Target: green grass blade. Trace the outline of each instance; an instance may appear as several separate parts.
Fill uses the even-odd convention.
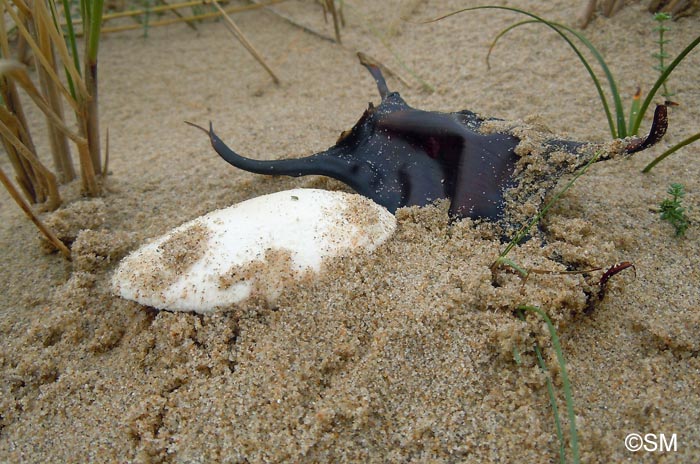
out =
[[[71,47],[71,53],[75,63],[76,63],[78,74],[80,71],[77,56],[77,51],[75,47],[75,35],[66,0],[63,0],[63,5],[66,16],[67,30],[67,41]],[[74,100],[77,100],[75,85],[68,69],[64,65],[64,69],[70,93]],[[56,6],[54,2],[49,2],[50,11],[51,13],[54,26],[58,32],[62,32],[58,20],[58,15],[56,10]]]
[[[89,0],[80,0],[80,12],[83,23],[82,22],[83,28],[83,36],[90,32],[86,30],[90,16]]]
[[[76,36],[70,12],[70,5],[67,0],[62,0],[64,10],[64,14],[66,18],[66,25],[68,33],[68,40],[70,47],[75,66],[79,73],[81,68],[80,63],[80,58],[78,53],[77,46]]]
[[[507,258],[503,257],[499,257],[497,261],[499,264],[503,264],[508,266],[513,269],[520,274],[523,279],[527,278],[529,274],[528,270],[522,267],[515,262]]]
[[[89,27],[90,29],[88,39],[87,54],[86,59],[91,63],[96,63],[97,59],[98,50],[102,20],[103,8],[104,0],[91,0],[89,9]]]
[[[554,418],[556,432],[559,443],[559,448],[560,464],[566,464],[566,451],[565,444],[557,402],[553,384],[545,361],[540,348],[539,343],[535,342],[534,348],[540,369],[546,374],[546,383],[548,395]],[[514,346],[514,353],[516,364],[521,365],[521,358],[517,346]],[[521,320],[525,320],[524,310],[519,309],[518,316]]]
[[[700,36],[698,36],[687,46],[661,74],[643,102],[633,126],[633,133],[637,133],[641,124],[644,114],[648,108],[657,92],[659,89],[668,78],[677,65],[681,63],[685,58],[700,42]]]
[[[524,25],[531,24],[535,24],[539,22],[533,18],[529,20],[525,20],[515,23],[499,32],[492,41],[487,54],[486,59],[487,68],[490,69],[490,57],[495,47],[500,39],[512,30]]]
[[[614,78],[606,62],[603,57],[593,44],[584,36],[577,31],[563,24],[553,22],[549,22],[550,27],[552,26],[563,29],[573,35],[587,47],[601,67],[605,75],[608,82],[615,106],[616,120],[616,129],[612,121],[612,116],[606,99],[599,81],[597,77],[590,67],[586,65],[586,68],[597,89],[606,114],[613,138],[617,137],[622,138],[627,136],[624,118],[624,111],[621,98]],[[587,65],[587,61],[583,60],[579,53],[579,58]],[[530,22],[543,22],[539,20],[527,21]],[[522,22],[519,25],[526,23]]]
[[[639,112],[640,107],[641,103],[641,89],[638,87],[636,92],[633,98],[630,110],[629,120],[628,125],[628,129],[627,133],[631,135],[637,135],[632,132],[634,122]]]
[[[547,314],[538,307],[523,305],[516,308],[520,311],[530,311],[539,315],[546,322],[552,341],[552,345],[557,358],[557,361],[560,367],[560,372],[565,398],[570,429],[570,443],[572,451],[573,463],[580,463],[580,453],[579,448],[575,414],[571,387],[566,369],[566,362],[564,358],[559,339],[554,326]]]
[[[143,28],[143,38],[147,38],[150,27],[151,11],[151,0],[145,0],[144,5],[144,13],[142,22]]]
[[[546,375],[546,381],[547,389],[554,418],[556,432],[560,447],[559,449],[560,459],[560,463],[565,464],[566,462],[566,453],[565,442],[557,403],[553,384],[550,375]],[[535,343],[535,351],[538,361],[539,366],[543,372],[548,373],[548,369],[544,360],[539,344]]]
[[[551,23],[556,26],[562,28],[575,36],[586,46],[596,59],[601,67],[608,81],[611,93],[615,104],[615,108],[617,123],[617,135],[613,134],[613,137],[623,138],[627,136],[623,107],[621,98],[614,78],[607,64],[601,54],[587,38],[577,31],[567,26],[556,23]]]
[[[675,145],[670,148],[657,157],[645,167],[642,171],[644,173],[648,173],[655,166],[660,162],[670,155],[674,153],[681,148],[694,142],[700,139],[700,131]]]
[[[516,8],[500,6],[480,6],[457,10],[427,22],[435,22],[458,14],[464,12],[485,9],[497,9],[515,12],[521,14],[528,16],[550,28],[558,34],[570,47],[575,53],[584,66],[595,85],[604,108],[609,124],[612,137],[616,139],[619,135],[612,118],[606,98],[599,81],[595,73],[586,59],[578,48],[573,42],[561,29],[567,30],[571,32],[591,50],[600,62],[603,58],[588,41],[580,34],[565,26],[550,22],[532,13]],[[607,77],[612,84],[611,89],[615,95],[617,91],[612,75],[605,64],[604,73],[607,68]],[[621,102],[615,106],[620,109],[620,113],[617,118],[620,122],[620,114],[622,114],[623,132],[625,128],[624,123],[624,117]],[[619,100],[619,93],[617,97]]]

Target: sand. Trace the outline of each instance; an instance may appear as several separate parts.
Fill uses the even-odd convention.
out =
[[[562,417],[565,411],[559,371],[545,325],[531,314],[524,323],[513,314],[518,304],[538,305],[556,324],[571,381],[583,462],[700,462],[700,296],[699,231],[700,144],[690,145],[646,175],[639,171],[667,147],[698,131],[700,54],[697,49],[668,81],[680,106],[672,110],[668,135],[658,146],[628,158],[596,163],[545,218],[546,246],[533,239],[508,255],[523,266],[562,271],[561,260],[584,268],[629,261],[636,266],[612,278],[604,301],[586,315],[586,293],[599,275],[534,275],[525,282],[512,273],[501,273],[493,286],[489,267],[504,245],[470,220],[448,225],[445,204],[399,211],[397,234],[371,255],[336,260],[318,280],[286,292],[274,306],[255,303],[210,316],[152,310],[110,295],[109,280],[118,260],[147,240],[199,215],[262,194],[295,187],[344,188],[323,178],[270,178],[238,171],[217,157],[202,134],[182,122],[214,123],[219,136],[243,154],[263,159],[305,155],[327,148],[359,118],[369,101],[379,102],[373,81],[354,56],[359,49],[396,70],[407,82],[390,77],[387,84],[417,108],[446,111],[469,109],[481,114],[542,125],[561,137],[584,141],[608,141],[607,124],[593,86],[571,50],[540,25],[513,31],[495,50],[489,70],[483,62],[492,36],[519,17],[496,11],[464,14],[436,24],[416,23],[466,5],[462,2],[348,2],[342,47],[321,39],[264,12],[241,13],[235,19],[283,80],[278,87],[231,37],[222,22],[199,24],[196,31],[182,25],[105,36],[100,52],[100,121],[110,132],[110,171],[103,199],[81,198],[78,184],[63,187],[64,207],[46,218],[72,246],[74,263],[43,250],[36,230],[3,190],[0,194],[0,364],[0,462],[552,462],[558,459],[558,442],[543,373],[536,364],[534,341],[539,341],[552,371]],[[607,58],[627,99],[639,84],[646,91],[655,79],[653,21],[641,3],[633,3],[611,19],[596,18],[585,32]],[[674,238],[672,226],[659,220],[658,207],[670,182],[683,182],[691,225],[684,239]],[[631,432],[677,435],[677,451],[631,453],[623,444]],[[527,0],[517,5],[572,25],[582,2]],[[333,34],[314,2],[291,2],[277,7],[313,28]],[[698,34],[698,15],[673,22],[668,49],[674,56]],[[400,64],[397,56],[436,90],[428,93]],[[49,157],[40,128],[35,137],[40,150]],[[42,117],[31,109],[29,116],[41,128]]]

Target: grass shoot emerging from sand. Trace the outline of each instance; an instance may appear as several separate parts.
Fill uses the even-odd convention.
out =
[[[525,279],[533,272],[540,273],[547,272],[528,269],[507,258],[508,253],[526,238],[534,226],[538,224],[550,208],[559,201],[559,200],[602,154],[599,150],[587,163],[578,170],[562,189],[553,196],[545,205],[538,214],[522,226],[491,266],[492,277],[495,281],[496,270],[502,266],[508,266],[515,270]],[[517,308],[518,316],[524,320],[526,311],[535,312],[546,322],[560,369],[570,429],[570,444],[572,452],[572,462],[580,463],[580,455],[571,388],[566,371],[566,364],[555,328],[547,314],[538,307],[527,305],[522,305]],[[538,364],[546,376],[547,389],[554,418],[559,445],[560,463],[566,463],[566,443],[563,432],[553,384],[539,344],[535,342],[534,349],[538,360]],[[562,273],[579,273],[593,271],[587,270],[585,271],[571,271]],[[519,354],[516,348],[514,355],[517,363],[519,359]]]
[[[524,280],[531,273],[543,273],[548,271],[542,271],[527,269],[515,262],[507,258],[507,254],[527,237],[533,227],[537,225],[551,207],[559,200],[602,154],[599,150],[585,165],[580,168],[561,190],[554,195],[545,205],[540,212],[520,228],[511,241],[501,253],[491,266],[492,278],[495,282],[496,270],[502,266],[510,267],[519,273]],[[555,328],[547,314],[538,307],[527,305],[522,305],[517,308],[518,316],[524,320],[527,311],[536,313],[546,322],[560,369],[570,428],[570,441],[573,463],[580,463],[580,457],[572,394],[570,385],[566,371],[565,361]],[[560,463],[566,463],[566,444],[563,433],[553,384],[539,344],[535,342],[534,350],[537,356],[539,366],[546,375],[547,389],[554,418],[559,445]],[[588,272],[596,269],[582,271],[567,271],[562,273],[579,273]],[[519,362],[519,354],[516,348],[514,352],[515,360]]]
[[[661,219],[670,223],[675,228],[675,237],[683,237],[690,224],[689,220],[685,213],[685,208],[682,207],[681,201],[685,194],[683,185],[678,183],[672,183],[667,191],[671,198],[667,198],[662,201],[660,205],[660,209]]]
[[[564,393],[570,432],[570,444],[572,455],[572,462],[576,463],[580,463],[580,456],[572,391],[568,376],[566,369],[566,363],[556,329],[550,319],[544,311],[534,306],[522,305],[517,308],[518,316],[524,321],[526,312],[533,312],[543,319],[547,325],[552,342],[552,346],[556,355]],[[539,343],[535,342],[534,349],[538,360],[538,364],[546,376],[547,389],[554,416],[556,430],[560,446],[560,463],[566,463],[566,443],[564,437],[552,379],[543,356]]]
[[[665,22],[671,19],[671,14],[662,12],[654,14],[654,19],[658,24],[654,30],[658,32],[658,39],[659,51],[652,55],[658,60],[659,64],[655,67],[661,75],[666,71],[665,60],[670,56],[665,52],[664,45],[671,41],[664,38],[665,32],[670,31],[670,27],[665,24]],[[665,80],[662,85],[663,89],[662,95],[668,100],[674,94],[668,90],[667,84],[667,80]]]
[[[654,20],[658,22],[658,26],[654,30],[658,32],[659,37],[657,42],[659,46],[659,52],[652,54],[659,62],[656,68],[662,76],[666,70],[665,61],[670,56],[665,52],[664,45],[671,41],[664,38],[665,32],[670,31],[670,27],[666,26],[665,22],[671,19],[671,14],[659,12],[654,15]],[[681,148],[694,142],[700,139],[700,132],[691,136],[676,144],[657,157],[644,168],[642,172],[647,173],[657,164],[667,157]],[[667,100],[675,94],[668,90],[667,79],[662,83],[663,90],[662,94]]]
[[[628,120],[626,119],[621,96],[618,90],[618,85],[607,63],[599,51],[581,32],[562,24],[547,20],[532,13],[516,8],[489,5],[462,9],[432,20],[438,21],[463,12],[485,9],[496,9],[510,11],[530,17],[531,19],[518,22],[501,31],[494,39],[487,55],[487,60],[499,39],[512,30],[526,24],[542,24],[557,33],[572,49],[583,65],[595,86],[605,113],[612,138],[621,138],[637,135],[642,121],[646,112],[660,88],[663,87],[663,95],[668,94],[666,82],[673,71],[700,42],[700,35],[688,44],[671,63],[665,65],[665,60],[668,56],[662,46],[668,42],[662,34],[670,29],[663,25],[661,18],[654,18],[661,23],[656,29],[659,33],[659,53],[655,54],[659,60],[659,67],[660,75],[644,98],[640,90],[633,96]],[[614,118],[611,110],[611,106],[601,84],[602,78],[598,76],[585,56],[576,41],[584,46],[591,54],[600,66],[607,81],[614,108]],[[686,145],[696,140],[699,134],[695,134],[682,142],[671,147],[664,157],[669,155]]]

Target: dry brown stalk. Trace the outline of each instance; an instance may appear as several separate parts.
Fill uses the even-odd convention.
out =
[[[30,206],[22,197],[1,168],[0,169],[0,181],[10,194],[15,201],[30,219],[47,238],[67,259],[71,260],[71,252],[61,240],[35,215]]]
[[[0,119],[19,140],[33,152],[36,151],[30,135],[26,130],[26,119],[14,83],[4,77],[0,77],[0,92],[5,106],[0,106]],[[15,172],[17,181],[29,201],[33,203],[43,202],[46,198],[45,192],[37,188],[39,183],[36,173],[29,162],[25,160],[9,141],[2,139],[6,152]]]
[[[108,172],[109,158],[109,128],[106,129],[105,146],[105,157],[103,166],[102,177],[106,180]]]
[[[217,0],[211,0],[212,4],[216,7],[219,12],[224,19],[229,29],[236,38],[253,57],[259,62],[272,78],[275,84],[279,84],[280,80],[267,64],[262,57],[241,31],[236,24],[219,4]]]
[[[47,121],[49,136],[49,140],[55,168],[62,183],[73,181],[76,176],[66,136],[49,120]],[[53,24],[46,24],[47,16],[42,14],[44,2],[36,0],[34,10],[35,28],[40,49],[52,71],[57,74],[55,53],[48,30],[53,28]],[[60,97],[57,82],[51,78],[44,67],[38,66],[37,71],[42,89],[48,104],[52,110],[60,119],[64,120],[63,108]]]
[[[324,9],[324,17],[326,10],[330,12],[333,20],[334,29],[336,42],[340,44],[341,43],[340,27],[340,23],[339,25],[340,20],[338,12],[335,6],[335,0],[325,0]]]
[[[11,144],[24,159],[30,162],[34,171],[38,174],[36,187],[40,188],[46,192],[47,198],[46,208],[50,210],[56,209],[60,205],[61,201],[57,186],[56,177],[50,170],[43,165],[34,152],[28,149],[10,129],[4,123],[0,123],[0,134],[7,142]]]
[[[43,93],[35,87],[22,64],[9,60],[1,60],[0,73],[8,78],[7,82],[20,85],[46,116],[49,129],[49,138],[56,168],[63,181],[72,180],[75,176],[66,137],[76,143],[80,157],[82,178],[84,189],[90,196],[100,194],[88,145],[88,128],[80,116],[87,114],[88,98],[82,98],[80,104],[58,78],[56,51],[63,67],[72,78],[77,94],[81,96],[89,95],[86,85],[75,67],[62,36],[56,29],[44,1],[35,1],[32,12],[22,0],[12,0],[15,8],[9,6],[6,0],[2,0],[2,9],[15,23],[18,32],[28,45],[36,58],[38,74]],[[20,185],[31,201],[41,202],[48,196],[47,208],[55,208],[61,203],[55,183],[55,175],[39,163],[20,106],[10,105],[7,110],[16,115],[18,124],[6,124],[9,118],[5,118],[5,145],[13,148],[7,152],[15,154],[13,164],[17,172]],[[73,132],[66,125],[63,113],[61,95],[78,117],[80,134]],[[0,33],[4,56],[9,56],[4,22]],[[28,163],[36,175],[24,174],[21,168]],[[31,23],[36,35],[30,33],[27,22]]]
[[[84,80],[87,92],[78,96],[81,107],[78,118],[81,123],[81,133],[86,137],[90,163],[85,159],[85,164],[83,167],[83,178],[89,191],[94,190],[96,194],[99,194],[99,186],[96,180],[96,174],[101,172],[101,159],[99,129],[98,106],[97,65],[96,60],[91,62],[86,49],[84,64]],[[86,45],[89,40],[86,36]]]
[[[333,38],[327,36],[317,31],[298,22],[293,18],[263,3],[256,0],[250,0],[254,4],[262,7],[264,6],[266,10],[278,17],[282,19],[286,22],[298,28],[323,40],[331,42],[336,42]]]
[[[93,66],[86,62],[85,80],[89,93],[83,97],[83,106],[80,119],[85,123],[81,126],[87,139],[87,144],[89,159],[81,154],[82,173],[86,188],[90,192],[95,192],[95,195],[99,194],[99,186],[96,180],[96,173],[101,172],[101,161],[99,132],[98,109],[97,78],[97,73],[96,62]]]
[[[384,74],[395,78],[401,82],[405,87],[411,88],[411,85],[403,76],[393,69],[382,63],[375,58],[363,52],[358,51],[357,54],[358,58],[362,64],[367,65],[371,65],[379,67],[383,72]]]
[[[150,13],[156,13],[196,6],[203,6],[210,2],[207,0],[197,0],[186,2],[167,4],[150,8],[146,10],[141,9],[124,11],[103,15],[103,20],[105,21],[122,17],[141,16]],[[285,0],[270,0],[260,3],[241,6],[233,6],[224,9],[229,14],[231,14],[258,9],[266,6],[284,2]],[[218,13],[212,13],[210,17],[218,16]],[[186,19],[191,20],[196,16],[191,16]],[[79,20],[73,24],[80,24]]]
[[[39,91],[34,85],[28,75],[25,67],[21,63],[11,60],[0,60],[0,74],[10,77],[26,92],[43,113],[49,117],[52,123],[56,125],[65,135],[79,145],[86,143],[86,140],[78,134],[69,129],[60,117],[52,110]]]
[[[85,78],[82,77],[67,49],[63,36],[56,28],[45,2],[41,1],[34,2],[35,9],[30,12],[22,0],[11,0],[18,10],[8,7],[6,11],[16,24],[18,32],[26,41],[37,60],[40,79],[46,98],[36,89],[22,66],[17,63],[12,67],[3,62],[4,73],[14,79],[29,95],[50,121],[50,126],[59,130],[50,131],[50,140],[54,156],[57,161],[57,171],[69,173],[67,157],[62,154],[62,143],[60,139],[64,134],[76,143],[80,162],[81,178],[84,191],[91,196],[100,195],[100,187],[95,174],[101,172],[97,110],[96,64],[85,60]],[[78,122],[79,134],[70,131],[66,127],[58,98],[59,92],[75,113]],[[70,76],[75,88],[75,98],[58,77],[55,56],[56,51],[63,67]],[[21,14],[28,15],[26,19],[33,23],[36,37],[25,26]]]
[[[14,21],[18,31],[27,42],[33,52],[34,56],[38,60],[40,65],[44,68],[49,76],[56,82],[62,82],[47,59],[40,51],[41,49],[32,35],[25,26],[22,18],[11,8],[5,8],[5,10]],[[69,92],[62,84],[59,88],[67,101],[73,100]],[[13,0],[14,2],[18,2],[18,0]],[[18,9],[21,11],[24,9],[20,8]],[[6,0],[2,0],[4,4]]]
[[[55,209],[61,204],[56,174],[41,163],[29,134],[29,130],[15,87],[20,86],[46,117],[50,144],[56,171],[64,182],[76,177],[67,140],[75,142],[80,159],[81,176],[85,193],[94,197],[101,192],[96,178],[102,171],[100,160],[97,102],[97,39],[86,45],[84,79],[81,75],[77,62],[68,50],[67,40],[74,43],[73,34],[67,39],[53,21],[57,14],[54,4],[41,0],[0,0],[0,91],[4,105],[0,106],[0,136],[16,175],[20,191],[4,173],[0,172],[2,183],[16,202],[47,238],[70,260],[70,251],[38,218],[20,194],[21,189],[30,202],[43,202],[42,208]],[[11,60],[5,18],[13,20],[18,35],[34,55],[40,91],[30,77],[24,64]],[[92,4],[91,18],[96,18],[87,34],[87,39],[99,37],[99,27],[103,4],[98,0]],[[78,125],[78,133],[67,127],[63,110],[64,100],[75,113]],[[58,68],[63,68],[68,76],[69,89],[59,76]]]
[[[76,94],[86,94],[87,90],[79,70],[75,65],[73,58],[68,50],[68,47],[61,32],[54,27],[46,27],[47,31],[51,36],[51,40],[61,60],[61,64],[70,76],[76,89]],[[71,94],[69,99],[67,99],[74,111],[77,111],[78,106]],[[43,16],[49,19],[49,11],[42,7]]]
[[[2,142],[6,152],[16,174],[16,179],[28,200],[34,203],[45,200],[45,196],[41,197],[43,192],[37,191],[36,186],[38,182],[36,175],[29,162],[25,160],[9,141],[3,137]],[[3,106],[0,106],[0,123],[4,125],[12,134],[26,146],[26,143],[22,139],[19,120],[16,115]]]
[[[187,26],[191,28],[192,30],[197,31],[196,22],[185,15],[179,12],[178,9],[170,9],[169,11],[178,18],[185,22]],[[171,5],[165,0],[156,0],[163,6],[170,7]]]
[[[0,95],[5,106],[0,106],[0,119],[17,138],[34,153],[36,151],[30,135],[26,130],[27,124],[23,109],[14,82],[0,75]],[[33,203],[43,202],[46,198],[46,193],[38,178],[39,174],[35,172],[31,165],[8,140],[3,137],[2,142],[16,175],[16,179],[21,189],[29,201]],[[0,56],[9,57],[10,53],[4,19],[0,23]],[[0,16],[4,17],[5,4],[3,1],[0,5]]]
[[[196,0],[180,3],[176,3],[158,6],[152,8],[147,11],[142,9],[105,14],[103,17],[105,23],[109,20],[125,17],[142,16],[148,13],[156,13],[185,8],[193,6],[201,6],[210,3],[210,0]],[[170,25],[182,22],[191,22],[215,18],[221,16],[221,12],[212,12],[166,19],[157,21],[149,21],[148,26],[153,27]],[[287,0],[268,0],[268,1],[241,6],[233,6],[224,8],[227,14],[231,14],[258,9],[283,2]],[[108,27],[106,26],[101,29],[101,33],[110,33],[121,32],[131,30],[143,29],[143,24],[128,24],[124,25]],[[81,24],[80,20],[74,20],[74,25]],[[82,31],[76,31],[77,35],[82,35]]]

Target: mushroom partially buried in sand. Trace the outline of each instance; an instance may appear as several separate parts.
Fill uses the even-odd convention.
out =
[[[159,309],[208,313],[223,309],[252,298],[261,298],[273,302],[287,286],[296,285],[322,271],[322,263],[331,257],[347,255],[354,252],[370,252],[392,235],[396,227],[396,219],[385,208],[360,195],[314,189],[295,189],[257,197],[227,208],[215,211],[184,224],[138,249],[123,260],[114,274],[112,282],[114,292],[124,298]]]

